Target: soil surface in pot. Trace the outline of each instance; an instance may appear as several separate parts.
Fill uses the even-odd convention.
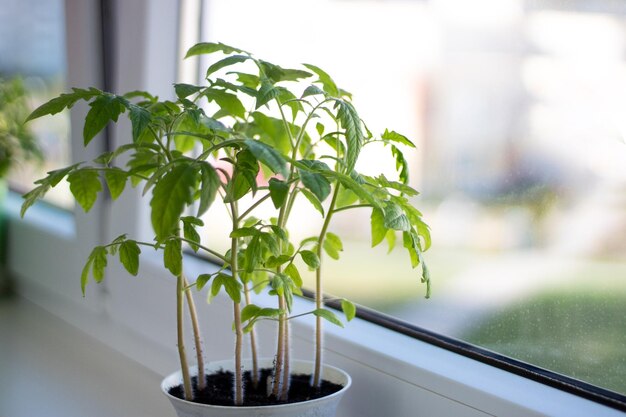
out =
[[[268,390],[268,383],[271,383],[272,369],[262,369],[260,373],[258,386],[254,388],[250,371],[244,372],[244,407],[273,405],[306,401],[330,395],[340,390],[344,386],[323,380],[320,390],[312,389],[310,385],[311,375],[300,374],[292,375],[290,388],[287,401],[276,401],[274,396],[267,396]],[[206,376],[206,388],[201,391],[197,391],[197,377],[192,377],[192,384],[195,394],[193,401],[198,403],[225,406],[233,406],[233,388],[234,374],[230,371],[221,370]],[[184,400],[182,385],[170,389],[169,394]]]

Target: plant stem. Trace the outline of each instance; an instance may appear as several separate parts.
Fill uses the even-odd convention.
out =
[[[276,361],[274,372],[274,383],[272,393],[276,399],[280,400],[281,387],[285,382],[283,379],[283,371],[285,356],[285,342],[284,329],[286,321],[285,318],[286,312],[279,315]],[[278,300],[279,302],[279,309],[284,311],[285,307],[285,303],[284,296],[279,296]]]
[[[252,380],[255,390],[258,386],[259,378],[258,361],[255,330],[253,327],[250,332],[250,339],[252,362]],[[244,283],[244,290],[246,305],[251,305],[250,295],[250,291],[247,283]]]
[[[283,379],[282,390],[281,389],[280,399],[284,401],[288,401],[288,394],[290,386],[290,362],[289,339],[289,322],[286,318],[286,316],[283,324],[284,328],[284,338],[285,342],[284,351]]]
[[[177,300],[176,304],[177,310],[177,335],[178,339],[177,342],[182,375],[185,400],[191,401],[193,398],[193,394],[189,372],[188,362],[187,360],[184,343],[183,325],[184,295],[184,278],[182,272],[177,278]]]
[[[209,248],[198,243],[199,242],[192,241],[183,237],[177,236],[173,237],[183,242],[185,242],[196,246],[209,254],[214,256],[222,261],[227,264],[229,264],[230,260],[219,253]],[[150,245],[153,246],[155,245]]]
[[[241,320],[240,304],[235,302],[233,304],[236,336],[235,355],[235,405],[239,406],[243,404],[243,381],[242,358],[242,344],[243,334]]]
[[[258,200],[247,209],[244,213],[240,215],[238,220],[240,221],[244,219],[248,215],[257,207],[266,200],[271,197],[271,196],[270,192]]]
[[[317,254],[320,260],[320,265],[316,271],[316,290],[315,297],[316,309],[323,309],[323,297],[322,276],[321,263],[323,243],[332,217],[337,200],[340,187],[340,183],[337,183],[332,198],[325,221],[322,227],[318,241]],[[313,383],[314,388],[321,388],[321,370],[323,345],[322,322],[322,317],[316,315],[315,346],[315,359]]]
[[[205,377],[204,360],[202,341],[199,326],[197,313],[192,293],[189,287],[188,281],[184,278],[185,293],[192,325],[193,332],[196,351],[196,356],[198,372],[197,377],[197,386],[198,390],[204,390],[206,383]]]
[[[340,207],[335,209],[334,212],[336,213],[341,211],[353,209],[358,208],[370,208],[373,206],[370,204],[354,204],[356,205],[352,205]]]
[[[233,302],[234,324],[236,337],[235,346],[235,397],[234,404],[238,406],[243,405],[243,381],[242,358],[243,332],[242,328],[240,302]],[[230,266],[233,280],[238,280],[238,265],[237,261],[238,249],[238,238],[231,238],[231,255]],[[230,204],[233,222],[233,230],[238,229],[238,222],[237,203],[233,200]]]

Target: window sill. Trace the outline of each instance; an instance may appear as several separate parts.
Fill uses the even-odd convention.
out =
[[[166,398],[157,389],[161,376],[101,343],[34,304],[21,298],[0,299],[0,332],[3,336],[0,345],[0,387],[0,415],[16,417],[46,416],[83,417],[140,416],[173,416],[173,411]]]

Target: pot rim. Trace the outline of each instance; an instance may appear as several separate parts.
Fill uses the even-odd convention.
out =
[[[176,375],[182,373],[180,369],[168,374],[162,381],[160,385],[163,393],[172,401],[190,405],[197,407],[217,409],[247,409],[251,410],[260,409],[266,410],[271,409],[279,409],[297,406],[297,405],[312,404],[328,401],[336,397],[342,396],[347,390],[351,386],[352,380],[349,374],[340,368],[331,365],[323,364],[323,371],[331,370],[340,374],[345,378],[346,382],[341,389],[329,395],[322,397],[309,400],[291,403],[256,406],[230,406],[206,404],[189,401],[172,395],[167,391],[172,385],[165,383]],[[205,366],[205,370],[212,371],[224,367],[218,365],[223,364],[232,364],[235,360],[230,359],[226,360],[214,361]],[[258,363],[262,364],[273,363],[273,358],[260,358]],[[304,360],[294,359],[291,363],[308,364],[314,364],[309,360]],[[197,374],[197,366],[190,366],[190,372],[193,376]],[[251,363],[251,360],[245,360],[244,363]]]

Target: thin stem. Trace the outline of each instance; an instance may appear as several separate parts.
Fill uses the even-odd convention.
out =
[[[294,145],[294,149],[297,149],[297,143],[294,139],[294,137],[289,126],[289,123],[286,118],[284,112],[282,108],[282,104],[280,100],[276,99],[283,123],[286,131],[287,131],[290,142],[293,147]]]
[[[239,216],[238,220],[240,221],[244,219],[257,207],[269,198],[271,197],[271,196],[270,192],[262,197],[249,207],[244,213]]]
[[[252,361],[252,380],[255,390],[258,386],[259,380],[258,359],[257,350],[255,329],[253,327],[250,332],[250,341]],[[244,293],[245,297],[246,305],[251,305],[250,295],[250,291],[247,283],[244,283]]]
[[[202,339],[199,327],[197,311],[195,306],[195,302],[187,280],[184,277],[185,293],[189,312],[191,320],[195,346],[198,372],[197,377],[198,378],[197,387],[200,391],[204,390],[206,385],[203,349]]]
[[[228,139],[230,140],[225,140],[225,141],[215,145],[205,151],[196,158],[198,160],[203,160],[207,158],[210,154],[222,148],[230,146],[235,144],[242,143],[243,143],[243,139]]]
[[[371,209],[372,205],[370,204],[357,204],[353,205],[345,206],[334,209],[334,213],[351,209],[358,208],[363,208],[370,207]]]
[[[236,337],[235,346],[235,399],[234,403],[238,406],[243,405],[243,380],[242,357],[243,336],[240,303],[233,301],[234,324]],[[238,249],[238,238],[231,238],[231,258],[230,262],[232,279],[238,280],[238,265],[237,261]],[[238,229],[238,222],[237,203],[233,200],[230,204],[233,222],[233,230]]]
[[[325,221],[322,227],[318,241],[317,254],[320,259],[320,265],[316,270],[316,292],[315,297],[316,309],[323,309],[323,303],[322,272],[321,267],[322,249],[324,241],[334,210],[337,200],[340,187],[340,183],[337,183],[332,198]],[[323,345],[322,322],[322,317],[316,315],[315,348],[315,359],[313,383],[313,387],[320,388],[321,384],[321,370]]]
[[[290,325],[288,320],[284,320],[284,338],[285,342],[284,351],[283,355],[284,355],[283,379],[282,389],[280,395],[280,399],[287,402],[290,385],[290,362],[289,339],[289,327]]]
[[[179,237],[174,236],[173,238],[174,238],[187,243],[192,244],[212,255],[223,261],[224,263],[229,264],[230,264],[231,260],[220,254],[220,253],[213,250],[194,241],[178,236]]]
[[[283,370],[285,355],[284,356],[285,348],[284,344],[285,340],[284,335],[285,313],[282,313],[279,317],[278,328],[277,345],[276,362],[274,372],[274,381],[272,394],[276,399],[280,399],[281,386],[284,384],[282,370]],[[284,296],[279,296],[279,309],[284,311],[285,305]]]
[[[155,131],[153,127],[149,126],[148,127],[155,139],[158,144],[162,149],[168,161],[174,160],[169,150],[163,143],[160,137]]]
[[[243,380],[242,357],[242,343],[243,335],[241,319],[240,303],[233,302],[233,307],[235,326],[236,337],[235,352],[235,405],[239,406],[243,404]]]
[[[187,360],[184,343],[183,325],[184,295],[184,278],[181,273],[177,278],[177,300],[176,304],[177,312],[177,343],[183,380],[183,387],[185,400],[191,401],[193,398],[193,394],[189,372],[188,362]]]

